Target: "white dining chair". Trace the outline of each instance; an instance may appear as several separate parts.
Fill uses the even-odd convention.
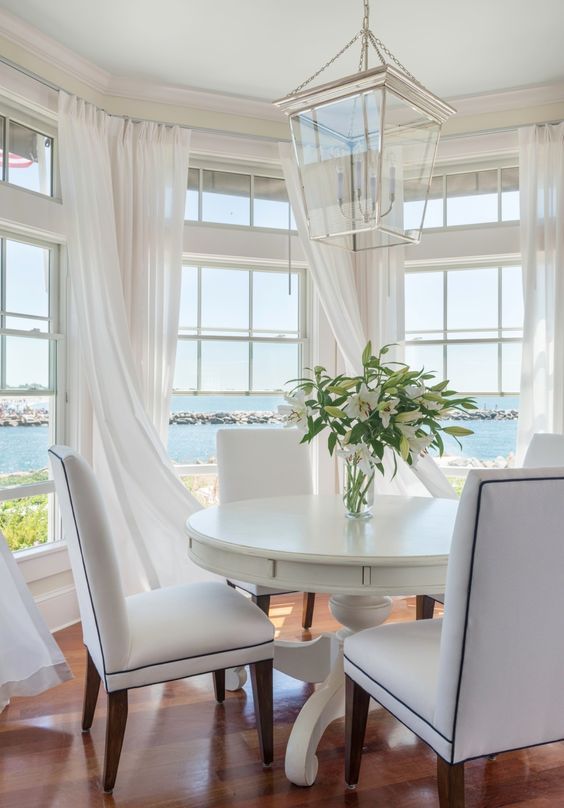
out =
[[[217,433],[217,454],[219,489],[219,497],[222,504],[240,500],[268,497],[308,494],[313,492],[311,461],[308,447],[300,443],[301,435],[296,429],[264,428],[238,428],[234,429],[220,429]],[[271,595],[289,594],[282,590],[241,581],[229,580],[229,584],[250,593],[255,603],[268,615]],[[312,624],[315,599],[315,594],[306,592],[303,596],[302,627],[309,630]]]
[[[564,634],[562,630],[561,595],[564,585],[564,467],[535,469],[471,470],[463,490],[454,530],[447,574],[444,618],[386,625],[363,631],[345,640],[344,649],[347,684],[346,729],[346,782],[353,787],[357,782],[370,696],[377,701],[430,746],[438,755],[438,783],[441,808],[464,808],[464,762],[473,759],[564,739]],[[542,620],[538,612],[537,604],[542,602]]]
[[[250,664],[256,717],[263,763],[269,765],[273,758],[272,673],[274,627],[261,611],[245,597],[218,582],[203,582],[153,590],[126,597],[123,592],[111,526],[97,482],[91,468],[77,453],[65,446],[51,446],[49,453],[79,604],[87,662],[82,727],[85,732],[91,727],[101,680],[108,695],[108,707],[103,784],[104,791],[111,792],[115,783],[126,724],[129,689],[213,672],[217,701],[223,701],[225,693],[225,668]]]
[[[552,467],[564,467],[564,435],[557,433],[535,433],[530,442],[524,457],[522,467],[527,468]],[[429,619],[433,618],[436,603],[444,604],[444,595],[423,595],[416,598],[416,619]]]

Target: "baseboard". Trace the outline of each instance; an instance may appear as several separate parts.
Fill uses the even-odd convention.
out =
[[[46,623],[51,632],[59,630],[79,621],[79,609],[74,585],[68,585],[51,591],[42,595],[36,596],[35,600]]]

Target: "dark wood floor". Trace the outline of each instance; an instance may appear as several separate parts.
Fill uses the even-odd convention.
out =
[[[58,632],[57,638],[77,678],[35,698],[15,699],[0,717],[0,808],[148,808],[218,808],[223,805],[238,808],[323,808],[420,808],[437,806],[434,754],[399,723],[381,709],[370,714],[360,784],[356,792],[345,792],[343,777],[343,720],[335,721],[326,732],[319,749],[319,774],[317,783],[310,789],[296,788],[285,779],[283,762],[285,745],[293,720],[311,688],[275,672],[275,762],[272,770],[263,770],[259,761],[250,687],[228,695],[223,706],[214,703],[211,675],[131,691],[129,717],[115,795],[105,796],[99,792],[104,738],[105,698],[101,695],[91,734],[81,734],[80,723],[84,658],[79,625]],[[495,761],[477,761],[467,765],[467,808],[518,806],[522,808],[556,808],[564,805],[564,742],[502,756]],[[300,630],[301,595],[276,598],[270,615],[285,638],[308,637],[335,627],[324,597],[318,596],[312,635]],[[393,619],[414,619],[415,601],[396,601]]]

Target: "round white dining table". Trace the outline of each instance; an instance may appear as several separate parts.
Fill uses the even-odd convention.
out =
[[[344,713],[344,682],[342,644],[348,634],[383,623],[391,611],[391,595],[441,594],[444,590],[448,557],[458,502],[450,499],[377,495],[371,519],[351,519],[346,517],[340,496],[304,495],[239,501],[198,511],[187,520],[190,558],[201,567],[229,578],[286,590],[329,593],[332,614],[344,628],[333,634],[324,634],[314,640],[300,642],[276,641],[274,663],[276,668],[300,680],[319,684],[304,705],[294,724],[287,746],[285,766],[288,779],[299,786],[313,785],[317,775],[317,747],[326,726]]]

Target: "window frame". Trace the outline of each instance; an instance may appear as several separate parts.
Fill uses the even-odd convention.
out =
[[[0,117],[3,122],[4,145],[8,147],[6,150],[9,152],[9,122],[13,122],[29,129],[52,140],[51,155],[51,193],[47,194],[34,190],[25,188],[4,178],[7,172],[5,161],[0,172],[0,182],[8,188],[37,196],[42,199],[46,199],[61,202],[59,175],[58,134],[56,126],[49,121],[35,116],[6,102],[0,101]]]
[[[178,332],[178,341],[196,341],[198,345],[197,390],[173,388],[172,396],[268,396],[279,397],[283,391],[259,390],[252,390],[253,368],[253,343],[278,344],[295,344],[299,346],[299,367],[301,372],[309,360],[309,339],[307,326],[308,320],[307,313],[308,297],[306,269],[299,265],[292,265],[291,272],[297,275],[299,284],[298,297],[298,329],[295,337],[282,337],[254,336],[252,327],[253,303],[253,289],[252,278],[255,273],[269,273],[276,272],[283,276],[289,269],[278,265],[274,266],[263,263],[253,263],[237,261],[198,261],[185,258],[182,263],[182,267],[196,267],[198,272],[198,302],[197,313],[198,321],[193,333]],[[249,330],[241,330],[241,334],[233,335],[239,329],[225,329],[226,335],[216,334],[223,329],[213,328],[214,334],[202,333],[201,320],[201,272],[203,268],[243,271],[249,272]],[[243,343],[249,343],[249,369],[248,374],[249,388],[242,391],[200,389],[201,373],[201,343],[213,341]]]
[[[243,165],[229,164],[216,164],[209,162],[197,162],[189,166],[189,171],[198,170],[198,219],[184,219],[185,225],[195,226],[216,227],[265,233],[272,233],[281,234],[288,233],[297,234],[297,229],[291,227],[292,215],[292,209],[289,200],[288,227],[282,228],[265,227],[254,225],[255,177],[284,181],[284,177],[281,171],[277,171],[272,167],[264,166],[253,168]],[[222,173],[229,173],[248,176],[250,181],[249,202],[249,224],[237,224],[226,222],[212,222],[202,219],[203,209],[203,183],[204,171],[214,171]]]
[[[522,258],[520,254],[501,256],[492,256],[466,261],[462,260],[427,262],[420,264],[416,262],[405,262],[405,274],[435,273],[442,272],[443,305],[442,318],[442,337],[435,339],[415,340],[409,338],[409,334],[434,334],[438,332],[433,329],[421,329],[409,331],[406,322],[404,346],[442,346],[442,361],[441,378],[448,378],[447,354],[449,345],[470,345],[495,344],[497,348],[497,391],[473,391],[464,394],[480,397],[494,396],[499,397],[520,396],[520,390],[512,391],[502,389],[503,370],[502,363],[502,345],[507,344],[523,344],[523,337],[504,337],[503,332],[523,331],[523,328],[503,328],[503,295],[502,272],[504,267],[522,266]],[[483,268],[492,268],[497,270],[497,326],[491,328],[469,329],[456,329],[448,328],[448,273],[463,270],[477,270]],[[472,332],[473,330],[477,336],[480,332],[489,333],[497,331],[497,337],[449,339],[447,334]]]
[[[509,168],[519,168],[518,155],[497,159],[493,161],[470,162],[436,165],[433,174],[433,180],[440,178],[442,182],[442,225],[435,227],[422,227],[422,234],[471,230],[476,228],[509,227],[514,226],[519,223],[519,219],[502,219],[502,170]],[[496,170],[497,174],[497,219],[493,221],[451,225],[447,224],[447,177],[452,175],[467,174],[474,174],[478,172]]]
[[[54,405],[50,413],[48,438],[49,444],[55,443],[64,432],[66,395],[65,390],[65,353],[66,297],[65,286],[66,272],[63,265],[61,245],[57,242],[38,238],[28,232],[12,231],[6,228],[0,228],[1,249],[0,272],[0,337],[9,336],[46,340],[50,343],[49,360],[49,390],[12,388],[2,387],[0,381],[0,397],[49,398]],[[3,328],[1,317],[15,314],[4,309],[6,264],[6,241],[15,241],[49,250],[49,312],[48,316],[49,330],[45,332],[33,332],[23,329]],[[55,482],[50,478],[44,481],[0,488],[0,502],[26,498],[38,495],[48,495],[48,541],[42,544],[14,551],[14,558],[28,558],[36,553],[50,553],[63,544],[62,530],[55,500]],[[37,319],[44,322],[45,318],[26,315],[26,319]],[[3,362],[2,375],[5,374],[5,362]]]

